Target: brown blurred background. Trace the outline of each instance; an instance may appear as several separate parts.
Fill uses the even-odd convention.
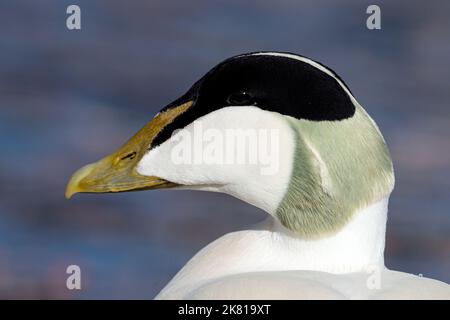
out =
[[[388,267],[450,282],[450,67],[450,1],[376,1],[382,12],[382,30],[370,31],[365,26],[367,1],[190,1],[118,1],[4,0],[0,5],[0,298],[152,298],[192,255],[209,242],[223,234],[257,222],[265,216],[263,212],[226,195],[183,191],[157,191],[109,195],[77,195],[71,202],[63,199],[65,184],[74,170],[113,151],[165,105],[177,97],[214,65],[231,55],[258,50],[290,51],[311,57],[331,67],[345,80],[359,101],[378,123],[391,149],[396,171],[396,188],[391,198],[387,239],[386,262]],[[66,9],[69,4],[79,4],[82,12],[82,31],[69,31],[66,27]],[[82,268],[82,291],[66,290],[66,266],[76,264]]]

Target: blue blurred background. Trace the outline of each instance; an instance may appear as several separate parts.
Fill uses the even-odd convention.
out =
[[[152,298],[193,254],[220,235],[257,222],[265,216],[263,212],[226,195],[184,191],[153,191],[109,195],[78,195],[68,202],[63,197],[66,182],[74,170],[113,151],[150,119],[162,107],[183,93],[210,68],[227,57],[248,51],[267,50],[290,51],[311,57],[331,67],[345,80],[359,101],[378,123],[391,149],[396,171],[396,188],[391,198],[387,235],[386,263],[389,267],[450,282],[450,86],[450,1],[376,1],[382,12],[382,30],[370,31],[366,27],[368,1],[191,1],[120,1],[2,0],[0,7],[0,298]],[[82,268],[82,291],[66,290],[66,266],[76,264]],[[66,27],[66,8],[70,3],[81,6],[82,31],[69,31]]]

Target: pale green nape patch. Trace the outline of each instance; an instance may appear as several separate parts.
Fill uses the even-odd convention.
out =
[[[355,100],[356,110],[352,118],[339,121],[316,121],[300,120],[290,117],[286,117],[295,134],[296,145],[295,158],[293,162],[293,170],[289,187],[276,212],[277,216],[283,225],[300,236],[307,239],[318,238],[336,233],[347,223],[356,211],[376,202],[390,194],[394,185],[394,176],[391,158],[384,140],[375,124],[363,109]]]

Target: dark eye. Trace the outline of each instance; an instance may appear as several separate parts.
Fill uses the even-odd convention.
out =
[[[227,103],[235,105],[243,105],[248,104],[252,102],[252,97],[250,93],[243,91],[241,92],[239,92],[230,94],[227,100]]]

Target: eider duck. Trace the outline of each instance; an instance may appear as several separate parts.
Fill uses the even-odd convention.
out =
[[[66,191],[67,198],[78,192],[116,192],[162,188],[211,191],[229,194],[267,212],[266,220],[252,228],[227,234],[207,245],[188,262],[155,298],[162,299],[450,299],[450,286],[438,281],[387,269],[384,264],[385,235],[389,197],[394,187],[394,171],[388,148],[377,126],[336,73],[319,63],[300,55],[276,52],[254,52],[229,58],[212,69],[179,98],[162,109],[155,117],[114,153],[77,171],[69,181]],[[239,145],[247,152],[240,160],[229,154],[238,151],[238,145],[231,146],[226,134],[231,132],[240,142],[245,135],[248,139]]]

